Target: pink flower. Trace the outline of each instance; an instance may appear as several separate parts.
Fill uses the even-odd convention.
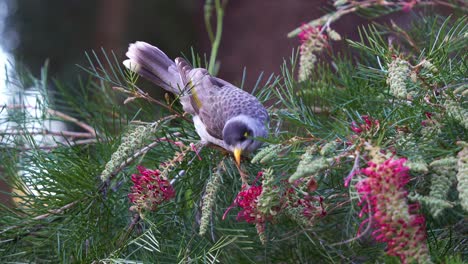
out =
[[[301,31],[298,35],[299,39],[301,43],[300,47],[300,51],[299,70],[298,74],[299,81],[304,81],[308,79],[313,70],[318,59],[317,55],[323,51],[324,49],[329,47],[328,42],[328,37],[322,32],[322,28],[320,26],[314,27],[308,24],[303,24],[301,27]]]
[[[134,184],[131,188],[131,192],[128,196],[130,200],[134,205],[129,209],[138,211],[145,210],[153,211],[157,209],[157,206],[166,201],[167,201],[175,196],[175,192],[172,186],[168,180],[160,175],[160,170],[151,170],[146,168],[142,166],[137,167],[139,174],[132,174],[131,179]]]
[[[407,200],[408,193],[404,187],[409,181],[408,167],[403,166],[407,159],[393,159],[391,158],[380,164],[376,164],[372,162],[368,162],[368,167],[361,170],[361,173],[368,176],[356,184],[356,188],[362,199],[361,205],[362,209],[360,215],[367,214],[371,218],[372,226],[375,230],[372,234],[377,241],[387,243],[387,254],[394,256],[398,256],[403,263],[430,263],[430,258],[426,244],[425,221],[424,216],[416,214],[418,208],[418,204],[408,205]]]
[[[311,38],[315,38],[317,35],[321,35],[322,38],[326,40],[327,36],[323,34],[320,33],[323,27],[319,26],[314,27],[308,24],[303,24],[301,27],[301,31],[298,35],[299,38],[301,43],[303,43],[311,39]]]

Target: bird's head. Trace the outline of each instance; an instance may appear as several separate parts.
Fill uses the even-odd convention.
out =
[[[233,152],[236,160],[237,164],[240,164],[240,160],[242,153],[249,153],[254,151],[261,146],[262,142],[257,140],[259,138],[265,138],[268,133],[266,125],[258,120],[244,115],[240,115],[229,120],[226,123],[223,130],[223,140],[229,150]]]

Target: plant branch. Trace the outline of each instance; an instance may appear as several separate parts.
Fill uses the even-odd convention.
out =
[[[208,72],[211,74],[215,74],[214,69],[215,71],[215,66],[217,54],[219,49],[219,47],[221,40],[223,23],[224,9],[224,4],[222,5],[220,1],[222,0],[215,0],[216,18],[217,18],[216,29],[216,34],[213,42],[212,43],[212,47],[211,51],[209,64],[208,68]]]
[[[213,5],[212,0],[208,0],[205,2],[204,9],[204,15],[205,25],[208,35],[211,45],[213,45],[214,39],[214,35],[211,22],[211,18],[213,7]]]
[[[363,9],[368,8],[375,6],[396,7],[403,7],[408,3],[403,1],[399,2],[390,2],[378,0],[369,0],[361,2],[354,1],[350,4],[339,9],[332,13],[327,14],[317,19],[311,21],[307,23],[311,26],[321,26],[326,24],[330,24],[335,21],[339,19],[343,16]],[[446,6],[452,8],[459,8],[463,10],[466,10],[465,4],[461,1],[457,4],[453,4],[443,1],[431,1],[418,1],[414,4],[421,6],[430,5],[441,5]],[[293,30],[286,35],[290,38],[297,36],[302,30],[302,26]]]
[[[130,157],[128,158],[117,167],[111,174],[109,179],[116,176],[121,170],[127,166],[137,158],[142,155],[146,153],[151,149],[155,147],[158,144],[163,141],[168,141],[170,140],[166,137],[162,137],[157,139],[153,142],[145,146],[136,152]],[[176,132],[178,133],[171,134],[175,137],[180,136],[180,133]]]
[[[8,131],[4,131],[4,132],[0,131],[0,135],[47,135],[58,136],[74,138],[95,138],[95,135],[94,135],[90,133],[83,132],[65,131],[51,131],[47,129],[41,129],[43,130],[33,131],[13,130]]]
[[[68,121],[74,123],[82,128],[87,131],[95,137],[96,137],[96,133],[94,128],[87,124],[77,119],[59,111],[51,109],[47,109],[47,112],[52,115],[60,118],[66,121]]]
[[[135,90],[129,90],[122,87],[118,87],[116,86],[111,89],[127,94],[129,94],[133,97],[126,98],[125,103],[131,101],[131,99],[133,99],[140,98],[156,104],[166,109],[175,115],[185,120],[185,121],[192,122],[192,120],[188,118],[184,115],[180,113],[175,110],[170,106],[156,99],[155,99],[148,94],[144,92],[140,89],[138,88]]]

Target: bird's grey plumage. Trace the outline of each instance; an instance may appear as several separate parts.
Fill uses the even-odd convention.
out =
[[[255,130],[255,137],[266,137],[267,133],[268,113],[261,103],[253,96],[228,82],[210,75],[206,69],[200,68],[192,68],[188,62],[181,58],[177,58],[173,62],[161,50],[149,44],[142,42],[137,42],[131,45],[126,55],[130,59],[124,62],[126,66],[152,82],[170,92],[180,96],[181,101],[184,111],[200,119],[209,135],[219,141],[203,138],[203,133],[198,131],[203,140],[220,145],[225,148],[232,151],[232,146],[228,146],[226,142],[222,143],[223,135],[233,134],[225,129],[231,127],[235,130],[238,125],[228,123],[240,122],[247,123],[250,130]],[[261,145],[257,143],[246,150],[251,151]]]

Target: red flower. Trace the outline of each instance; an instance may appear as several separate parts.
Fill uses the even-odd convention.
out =
[[[156,210],[157,206],[175,196],[175,192],[172,186],[168,180],[161,176],[159,170],[151,170],[146,168],[142,166],[137,167],[139,174],[132,174],[131,179],[134,184],[131,188],[131,192],[128,196],[130,200],[134,205],[130,209],[140,211],[143,209],[152,211]]]
[[[248,188],[239,192],[233,203],[226,211],[223,216],[223,220],[231,208],[235,206],[241,207],[242,209],[238,214],[236,220],[244,220],[248,223],[264,223],[265,219],[257,209],[258,196],[262,193],[262,186],[252,186]],[[244,185],[242,189],[246,188]]]
[[[372,234],[377,241],[387,243],[387,254],[399,257],[403,263],[428,263],[430,260],[426,243],[425,224],[424,216],[415,214],[419,205],[407,205],[407,192],[404,187],[409,181],[408,167],[402,165],[407,161],[404,158],[396,159],[391,158],[380,164],[369,162],[368,167],[361,170],[361,173],[368,176],[356,184],[356,187],[363,200],[360,204],[363,208],[360,215],[367,214],[372,218],[372,226],[375,230]]]
[[[365,123],[357,124],[357,123],[353,121],[350,127],[352,131],[356,133],[356,134],[360,134],[364,132],[372,132],[376,131],[380,128],[380,124],[379,120],[373,118],[367,115],[360,116],[364,122]]]

